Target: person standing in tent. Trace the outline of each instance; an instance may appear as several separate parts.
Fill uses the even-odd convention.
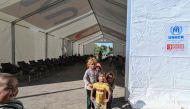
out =
[[[102,70],[102,67],[100,63],[97,63],[96,66],[96,70],[99,74]]]
[[[102,59],[102,51],[100,50],[98,54],[98,57],[99,63]]]
[[[98,73],[96,69],[96,64],[97,62],[95,58],[89,58],[87,62],[87,68],[88,68],[85,72],[84,77],[83,75],[83,80],[85,84],[85,86],[87,97],[87,109],[91,109],[91,108],[95,109],[94,108],[93,102],[92,104],[90,97],[91,95],[91,90],[93,85],[92,84],[97,82],[98,77]]]

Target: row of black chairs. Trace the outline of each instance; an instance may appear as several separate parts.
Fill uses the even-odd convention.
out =
[[[47,58],[43,60],[44,59],[36,60],[38,61],[32,60],[31,59],[28,63],[24,61],[18,61],[16,65],[9,63],[1,63],[1,72],[5,72],[13,74],[20,74],[25,77],[27,78],[28,82],[31,82],[31,80],[49,75],[62,70],[64,69],[64,67],[73,65],[77,63],[81,63],[86,62],[87,58],[92,55],[86,55],[82,56],[78,55],[79,56],[75,55],[71,56],[67,56],[69,57],[61,56],[58,58],[53,58],[51,59]]]
[[[9,73],[14,74],[18,73],[20,71],[19,67],[13,64],[12,65],[9,61],[9,63],[1,63],[1,72],[5,72]]]

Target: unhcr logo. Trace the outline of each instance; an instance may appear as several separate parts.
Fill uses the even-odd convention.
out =
[[[171,34],[174,35],[178,35],[182,33],[182,26],[172,26],[170,29]]]

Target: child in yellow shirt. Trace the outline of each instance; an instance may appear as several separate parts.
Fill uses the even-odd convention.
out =
[[[107,109],[107,102],[108,102],[110,98],[111,92],[107,83],[105,83],[106,79],[105,78],[105,73],[101,72],[100,71],[98,78],[98,82],[93,84],[93,88],[91,90],[91,99],[94,103],[95,107],[95,109]],[[93,96],[95,90],[96,91],[96,95],[95,99]],[[108,99],[106,99],[106,94],[108,91]]]

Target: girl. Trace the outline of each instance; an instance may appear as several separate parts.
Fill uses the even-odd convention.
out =
[[[111,91],[111,95],[109,100],[107,104],[107,109],[112,109],[113,93],[114,88],[115,90],[115,79],[116,81],[114,73],[111,71],[107,73],[106,78],[108,84]]]
[[[87,64],[87,68],[88,68],[85,72],[83,79],[84,83],[85,83],[85,87],[87,96],[87,109],[91,109],[91,107],[94,108],[93,104],[90,99],[91,90],[92,88],[92,84],[97,82],[98,74],[98,72],[96,70],[96,64],[97,62],[95,58],[89,58]]]
[[[97,63],[96,66],[96,70],[99,74],[102,70],[102,68],[100,63]]]

